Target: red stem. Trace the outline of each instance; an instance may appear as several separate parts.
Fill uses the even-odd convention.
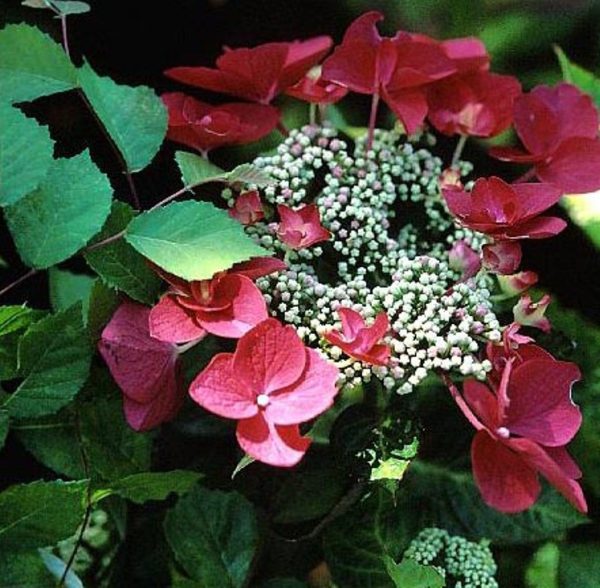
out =
[[[367,150],[371,149],[373,143],[374,133],[379,101],[380,98],[377,92],[373,94],[369,119],[368,129]]]
[[[469,422],[473,425],[476,430],[483,430],[485,427],[472,411],[452,381],[447,375],[443,374],[442,378],[449,390],[454,400]]]

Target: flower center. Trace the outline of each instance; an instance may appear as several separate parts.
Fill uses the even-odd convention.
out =
[[[256,399],[256,403],[260,408],[264,408],[269,405],[270,401],[269,396],[266,394],[259,394]]]
[[[504,438],[504,439],[509,438],[510,434],[510,432],[508,428],[504,427],[501,427],[497,428],[496,433],[499,437]]]

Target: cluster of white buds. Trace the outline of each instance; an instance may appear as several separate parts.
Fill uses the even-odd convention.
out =
[[[296,209],[313,202],[318,207],[322,223],[332,234],[330,241],[296,251],[281,242],[276,235],[276,219],[272,217],[246,228],[265,248],[285,256],[289,269],[257,281],[274,315],[296,327],[301,337],[340,366],[345,384],[354,385],[377,377],[386,388],[408,394],[433,371],[454,372],[483,379],[491,367],[488,361],[479,359],[485,343],[501,339],[500,326],[491,308],[489,278],[481,276],[462,283],[458,274],[448,266],[448,252],[456,241],[463,240],[478,251],[486,241],[484,236],[456,226],[440,193],[441,160],[429,152],[434,139],[427,135],[409,140],[398,131],[376,130],[372,148],[366,152],[364,140],[358,140],[353,148],[331,127],[308,126],[291,132],[274,155],[258,157],[253,164],[277,181],[261,192],[266,211],[280,204]],[[338,308],[347,306],[360,313],[369,323],[380,311],[387,314],[392,329],[384,340],[392,350],[388,365],[378,367],[346,358],[340,349],[327,343],[322,336],[328,330],[340,328]],[[462,163],[461,174],[470,172],[469,164]],[[230,191],[223,195],[232,203]]]

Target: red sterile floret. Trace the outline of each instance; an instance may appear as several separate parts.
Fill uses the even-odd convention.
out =
[[[200,67],[177,67],[166,70],[164,74],[173,79],[194,86],[234,96],[267,105],[278,95],[298,82],[329,50],[332,44],[332,39],[326,35],[302,41],[263,44],[252,48],[227,49],[216,61],[216,68]]]
[[[463,225],[491,236],[498,240],[531,239],[539,239],[554,236],[566,227],[566,222],[559,218],[539,215],[560,200],[561,192],[551,184],[533,183],[522,183],[510,185],[499,178],[493,177],[477,179],[470,194],[462,189],[443,189],[443,194],[451,212]]]
[[[355,359],[374,365],[387,365],[391,352],[389,346],[379,342],[386,335],[390,328],[388,316],[383,312],[379,313],[372,325],[368,326],[362,316],[357,312],[349,308],[340,308],[338,312],[342,325],[342,331],[333,330],[324,334],[324,338],[330,343],[338,347],[345,353]]]
[[[233,205],[228,211],[229,215],[245,225],[251,225],[263,219],[264,217],[264,211],[258,190],[252,190],[240,194],[236,199]]]
[[[294,210],[284,205],[278,205],[277,210],[281,219],[277,229],[277,235],[282,242],[294,249],[302,249],[323,241],[327,241],[331,238],[331,233],[321,225],[321,221],[319,211],[316,205],[306,205],[299,209]]]
[[[190,394],[193,400],[207,410],[221,416],[237,420],[237,439],[242,449],[253,458],[273,466],[290,467],[296,465],[304,455],[310,444],[310,439],[300,435],[299,424],[311,420],[332,406],[337,391],[336,384],[339,372],[336,366],[324,360],[316,350],[305,347],[293,327],[283,325],[274,319],[268,319],[252,329],[239,340],[235,353],[221,353],[216,355],[205,369],[195,378],[190,387]]]
[[[221,337],[238,338],[268,317],[265,300],[261,292],[252,280],[285,268],[286,264],[274,258],[255,258],[249,262],[236,265],[226,272],[222,272],[207,280],[189,282],[161,271],[157,272],[170,284],[169,290],[152,309],[150,315],[150,331],[152,336],[160,340],[174,343],[185,343],[204,336],[207,332]]]
[[[162,96],[162,101],[167,107],[169,116],[167,138],[195,149],[203,153],[222,146],[245,144],[255,141],[265,136],[275,128],[279,120],[279,113],[277,109],[268,105],[237,103],[229,103],[216,106],[205,103],[182,93],[167,93]]]
[[[501,160],[533,165],[533,172],[541,181],[556,184],[563,192],[574,193],[584,193],[600,189],[600,141],[598,137],[598,113],[590,97],[568,83],[561,83],[553,88],[543,85],[535,88],[515,101],[514,114],[514,126],[525,150],[501,147],[493,148],[489,154]]]
[[[123,393],[123,404],[126,420],[133,429],[140,431],[151,429],[174,417],[180,408],[184,398],[179,371],[178,358],[178,350],[175,345],[155,339],[150,335],[149,322],[150,309],[142,305],[131,302],[124,302],[117,310],[102,332],[98,347],[113,377]]]

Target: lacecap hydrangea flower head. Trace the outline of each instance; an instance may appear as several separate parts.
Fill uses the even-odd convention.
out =
[[[175,67],[165,73],[174,80],[238,100],[215,107],[179,92],[163,96],[169,112],[169,138],[206,156],[213,149],[257,140],[278,127],[283,139],[274,151],[256,158],[251,165],[269,180],[267,186],[248,184],[225,189],[218,202],[270,256],[251,259],[203,281],[188,282],[157,269],[167,289],[151,311],[127,302],[104,330],[100,349],[123,392],[127,419],[134,429],[150,429],[173,417],[186,394],[203,409],[236,423],[236,439],[247,456],[274,466],[291,467],[304,458],[311,444],[310,423],[342,402],[348,390],[361,388],[364,396],[380,395],[384,400],[417,393],[425,380],[440,377],[460,410],[476,430],[472,447],[473,475],[486,504],[509,514],[529,508],[540,494],[540,474],[582,512],[588,508],[578,482],[581,473],[565,448],[581,424],[581,413],[570,397],[572,386],[581,376],[576,365],[556,359],[532,340],[536,329],[551,329],[544,312],[550,299],[534,302],[527,292],[538,276],[521,267],[521,241],[550,238],[564,230],[565,222],[551,211],[564,193],[600,189],[600,148],[597,113],[589,97],[570,85],[540,86],[525,94],[515,78],[490,72],[490,59],[481,41],[471,38],[440,41],[404,30],[383,38],[377,27],[382,15],[371,11],[354,21],[336,48],[328,37],[225,51],[214,67]],[[492,138],[513,125],[523,148],[493,148],[493,157],[531,166],[516,183],[497,177],[481,177],[460,155],[468,137]],[[372,104],[366,129],[352,132],[329,123],[326,109],[352,92],[369,96]],[[193,379],[186,393],[179,375],[179,356],[193,345],[203,346],[209,336],[225,345]],[[276,97],[283,94],[311,103],[311,124],[290,130],[284,128]],[[457,137],[457,149],[449,162],[436,155],[436,133]],[[499,321],[498,293],[517,297],[513,321]],[[397,120],[391,129],[376,126],[385,103]]]

